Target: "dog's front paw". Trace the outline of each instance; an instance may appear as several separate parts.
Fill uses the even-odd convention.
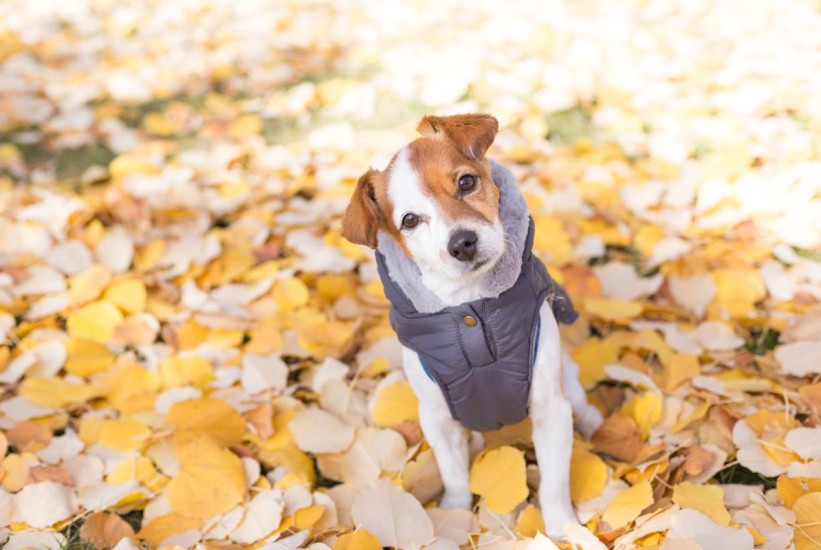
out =
[[[446,491],[439,504],[439,508],[446,509],[460,508],[470,510],[472,506],[472,496],[470,492],[450,492]]]
[[[556,509],[543,510],[543,517],[547,532],[548,537],[556,542],[566,539],[565,527],[569,525],[579,525],[579,521],[576,515],[572,510]]]

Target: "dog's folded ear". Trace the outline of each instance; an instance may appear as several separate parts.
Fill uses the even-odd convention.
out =
[[[363,245],[375,249],[377,245],[377,240],[380,212],[376,199],[374,189],[374,179],[380,172],[370,169],[360,177],[350,202],[344,214],[341,231],[341,235],[352,243]]]
[[[425,136],[441,134],[454,144],[463,155],[474,160],[481,160],[492,143],[498,131],[498,122],[493,116],[485,114],[463,114],[463,115],[441,116],[425,116],[418,124],[417,131]]]

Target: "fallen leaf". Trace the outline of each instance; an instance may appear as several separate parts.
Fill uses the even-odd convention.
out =
[[[351,512],[354,521],[378,538],[382,546],[388,546],[404,550],[418,548],[433,541],[434,537],[433,524],[417,500],[387,480],[379,480],[362,491],[354,500]]]
[[[310,452],[327,453],[341,452],[347,449],[354,440],[355,432],[349,425],[345,424],[332,414],[317,408],[302,410],[290,421],[289,428],[293,434],[298,446],[304,451]]]
[[[52,481],[47,481],[36,483],[28,484],[12,497],[12,508],[11,521],[23,523],[35,528],[46,528],[70,518],[79,511],[79,505],[74,490],[60,483]],[[49,506],[43,506],[46,502]]]
[[[527,505],[524,510],[520,513],[515,526],[515,531],[520,535],[527,538],[532,538],[538,533],[545,533],[546,531],[543,519],[539,509],[532,505]]]
[[[753,538],[748,530],[722,526],[712,521],[698,510],[684,509],[673,516],[672,525],[665,540],[665,549],[668,541],[681,545],[690,540],[695,548],[702,548],[706,550],[719,550],[733,548],[753,548]],[[688,548],[686,545],[681,548]]]
[[[230,533],[230,537],[233,541],[244,544],[250,544],[263,538],[278,527],[282,519],[283,507],[280,494],[274,491],[266,491],[256,494],[244,508],[245,512],[241,523]]]
[[[591,440],[596,451],[625,462],[633,462],[639,455],[644,447],[644,443],[635,421],[632,417],[621,412],[617,412],[607,418],[604,422],[594,433]]]
[[[241,502],[246,492],[246,481],[243,467],[239,458],[229,450],[221,448],[218,442],[209,435],[203,435],[185,444],[182,448],[177,447],[177,456],[181,466],[179,471],[170,481],[167,487],[167,497],[172,511],[190,518],[204,519],[227,511]]]
[[[821,355],[821,341],[805,341],[787,344],[780,346],[775,349],[775,358],[781,366],[781,371],[790,375],[803,377],[808,375],[821,373],[821,364],[819,364],[818,359]]]
[[[570,491],[573,502],[578,503],[587,501],[600,495],[607,483],[609,477],[606,465],[602,459],[578,445],[574,445],[571,457],[570,476]]]
[[[818,541],[821,540],[821,523],[818,522],[821,517],[821,492],[814,492],[803,495],[794,502],[792,509],[796,516],[795,523],[795,533],[794,543],[797,550],[810,550],[818,547]]]
[[[724,491],[719,486],[701,485],[695,485],[689,482],[684,482],[674,486],[672,498],[673,502],[684,508],[696,510],[704,514],[715,522],[721,525],[729,525],[732,519],[724,504]]]
[[[642,481],[619,493],[607,506],[603,514],[602,519],[608,523],[612,528],[616,529],[627,526],[636,519],[643,510],[652,505],[654,501],[651,484],[646,480]]]
[[[135,533],[132,527],[118,515],[104,512],[95,512],[86,518],[80,530],[80,538],[98,549],[107,549],[115,547],[122,538],[135,539]]]
[[[369,407],[373,424],[382,427],[395,427],[406,420],[418,420],[418,412],[419,402],[409,383],[405,381],[400,381],[389,384],[376,393]]]
[[[500,514],[510,513],[515,507],[526,499],[529,493],[526,482],[525,469],[525,462],[523,453],[512,447],[506,446],[498,448],[487,450],[476,458],[470,468],[470,491],[485,498],[489,509]]]
[[[84,339],[103,344],[107,343],[113,336],[115,328],[123,320],[123,316],[117,307],[110,302],[102,300],[88,303],[69,315],[66,321],[67,330],[70,335],[76,338]]]
[[[216,443],[225,447],[239,444],[245,432],[245,421],[236,409],[221,400],[205,398],[189,400],[174,404],[168,411],[168,419],[175,427],[175,447],[180,448],[185,447],[188,441],[198,439],[203,435],[209,436]]]

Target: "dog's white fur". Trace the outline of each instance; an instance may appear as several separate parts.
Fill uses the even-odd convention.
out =
[[[504,229],[498,217],[491,223],[484,223],[477,220],[449,220],[432,198],[425,194],[418,175],[409,161],[407,147],[398,153],[390,174],[387,190],[394,207],[393,222],[401,229],[403,216],[409,212],[420,216],[421,221],[415,228],[403,230],[406,247],[421,270],[423,284],[441,298],[447,298],[445,306],[456,305],[483,297],[481,288],[470,284],[491,269],[505,251]],[[471,262],[462,262],[455,259],[448,253],[448,243],[453,233],[467,230],[473,231],[479,236],[476,258]],[[489,181],[479,181],[478,185],[494,185]],[[472,267],[480,263],[484,264],[476,270]]]
[[[578,368],[570,358],[562,355],[558,327],[551,308],[546,302],[540,307],[541,328],[528,406],[533,427],[533,440],[541,475],[539,491],[542,512],[549,537],[563,538],[565,525],[579,523],[571,503],[569,486],[570,460],[573,442],[573,412],[580,431],[587,437],[602,423],[601,413],[587,402],[586,394],[578,379]],[[435,201],[425,193],[418,176],[408,160],[407,150],[398,154],[388,182],[388,194],[394,206],[394,222],[400,228],[403,215],[410,212],[422,217],[419,226],[405,232],[405,244],[421,269],[423,283],[448,307],[484,297],[479,275],[492,267],[506,251],[504,233],[498,218],[492,223],[448,219],[437,209]],[[468,433],[451,415],[440,388],[426,375],[415,351],[404,348],[403,359],[405,373],[420,402],[419,410],[421,427],[434,452],[445,488],[440,507],[471,508],[472,496],[469,487]],[[466,270],[465,263],[452,258],[447,251],[447,244],[453,232],[471,229],[479,235],[477,259],[487,258],[488,262],[477,271]],[[485,186],[493,182],[479,182]]]

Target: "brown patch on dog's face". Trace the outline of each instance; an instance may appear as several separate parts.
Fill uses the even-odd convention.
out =
[[[481,223],[494,223],[498,215],[499,192],[490,175],[490,163],[484,159],[478,161],[465,157],[452,142],[439,136],[419,138],[408,146],[409,161],[419,175],[422,188],[436,203],[447,220],[453,222],[474,220]],[[472,176],[476,178],[475,188],[468,191],[460,190],[459,181],[463,176]]]

